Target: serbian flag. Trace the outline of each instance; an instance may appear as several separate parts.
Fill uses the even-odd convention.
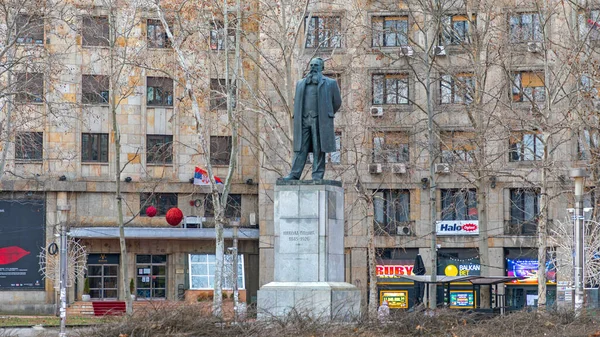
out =
[[[208,172],[198,167],[195,167],[194,180],[194,185],[210,185],[210,179],[208,175]],[[214,178],[217,184],[223,184],[222,180],[218,177],[214,175]]]

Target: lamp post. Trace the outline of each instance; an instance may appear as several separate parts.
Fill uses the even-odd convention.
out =
[[[574,256],[574,273],[575,295],[574,309],[578,314],[583,307],[584,297],[584,292],[583,288],[584,284],[583,275],[584,261],[583,222],[583,194],[585,177],[589,175],[585,169],[572,169],[570,172],[570,177],[574,178],[575,182],[574,192],[575,200],[575,213],[574,236],[574,245],[575,249]]]

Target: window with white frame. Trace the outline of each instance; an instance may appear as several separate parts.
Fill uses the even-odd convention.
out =
[[[448,74],[441,76],[440,91],[440,102],[443,104],[457,103],[458,104],[463,103],[470,104],[473,100],[474,84],[475,86],[473,75],[472,73],[460,73],[453,76]]]
[[[398,47],[408,45],[408,16],[377,16],[372,18],[372,32],[373,34],[372,47]]]
[[[189,254],[189,279],[190,289],[197,290],[210,290],[214,289],[215,266],[216,258],[214,254]],[[227,254],[224,257],[224,278],[223,289],[233,289],[233,255]],[[238,254],[238,289],[245,289],[244,261],[243,254]]]
[[[513,43],[540,42],[542,41],[542,30],[540,20],[540,15],[535,13],[517,13],[509,16],[510,42]]]
[[[544,72],[523,71],[519,72],[512,73],[512,102],[544,102],[546,98],[545,93],[544,76]]]

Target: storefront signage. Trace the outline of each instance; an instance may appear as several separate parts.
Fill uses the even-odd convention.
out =
[[[394,309],[408,309],[408,291],[380,291],[380,303],[384,303],[382,302],[387,300],[389,308]]]
[[[467,308],[475,308],[475,297],[473,291],[450,291],[450,308],[456,308],[460,309]]]
[[[507,259],[507,276],[514,277],[519,277],[519,279],[512,282],[516,283],[520,283],[537,284],[538,280],[538,268],[539,264],[536,259]],[[547,282],[556,283],[556,270],[550,263],[546,263],[546,274]]]
[[[0,290],[37,289],[44,289],[45,284],[40,273],[39,257],[42,247],[47,246],[45,238],[45,200],[30,200],[0,200],[0,238]]]
[[[437,235],[478,235],[479,231],[478,220],[460,221],[456,221],[452,220],[450,221],[436,221],[436,229]]]
[[[413,271],[414,267],[413,265],[376,265],[376,276],[379,278],[399,278],[405,275],[413,275]]]
[[[89,254],[88,257],[87,261],[88,265],[109,264],[114,265],[118,265],[119,263],[119,254]]]

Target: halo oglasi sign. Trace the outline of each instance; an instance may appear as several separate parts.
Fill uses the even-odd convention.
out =
[[[449,220],[445,221],[436,221],[436,233],[441,236],[444,235],[478,235],[479,231],[478,220],[469,220],[465,221],[459,220]]]

